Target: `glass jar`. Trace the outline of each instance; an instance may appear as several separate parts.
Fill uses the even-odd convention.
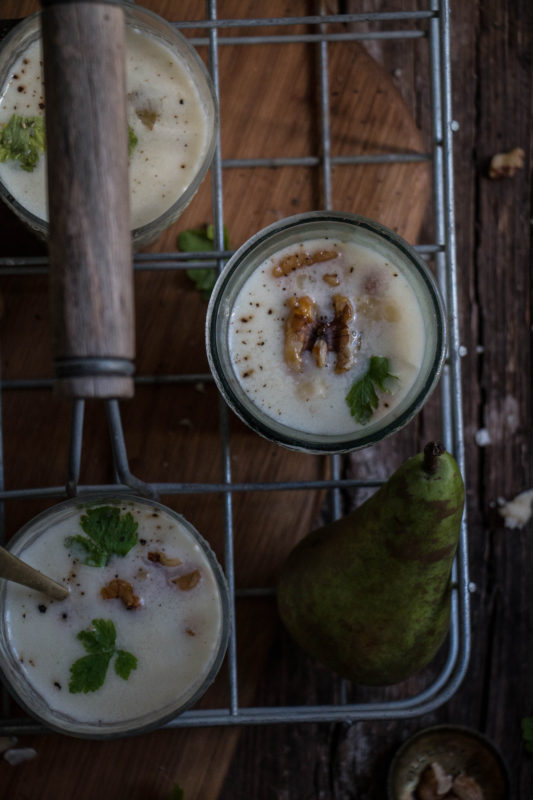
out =
[[[126,495],[91,495],[70,500],[50,508],[26,524],[7,544],[12,553],[70,589],[68,598],[56,602],[33,590],[5,580],[0,589],[0,670],[5,684],[20,705],[48,727],[72,736],[103,739],[143,732],[166,723],[194,704],[205,692],[217,675],[225,654],[229,633],[229,594],[224,575],[210,547],[193,526],[178,513],[154,501]],[[119,514],[121,519],[130,515],[137,524],[137,540],[125,556],[112,555],[108,564],[94,565],[94,553],[79,541],[91,539],[86,526],[91,513]],[[90,640],[101,621],[115,626],[116,640],[112,645],[103,683],[96,691],[73,685],[73,664],[91,653]],[[125,651],[137,658],[137,665],[126,678],[117,671],[118,654]]]
[[[446,328],[443,303],[433,275],[416,253],[401,237],[377,222],[349,213],[317,211],[282,219],[256,234],[233,255],[220,275],[211,296],[206,320],[206,343],[209,362],[216,384],[231,409],[255,432],[280,445],[310,453],[347,453],[373,444],[403,428],[423,406],[438,381],[445,358]],[[380,316],[377,280],[400,287],[412,306],[393,300],[383,316],[402,318],[401,328],[389,327],[390,350],[398,355],[389,362],[393,373],[405,358],[399,343],[404,340],[418,353],[417,369],[407,390],[397,390],[395,378],[380,372],[386,361],[369,361],[372,355],[384,360],[388,352],[370,353],[364,318],[370,307]],[[324,370],[312,363],[313,355],[304,348],[296,371],[289,366],[284,349],[287,345],[288,297],[301,301],[317,291],[322,298],[315,310],[318,316],[313,335],[319,338],[318,324],[331,332],[323,336],[328,346],[339,351],[328,355]],[[363,362],[379,369],[374,387],[379,403],[365,422],[356,422],[342,387],[351,380]],[[354,369],[348,369],[343,377],[336,372],[339,361],[340,319],[331,317],[335,297],[349,296],[354,318],[345,329],[353,355]],[[352,247],[353,269],[363,276],[356,292],[345,274],[337,275],[337,265],[346,262],[348,249]],[[323,276],[309,277],[310,251],[318,248],[326,253],[316,259],[326,259]],[[299,265],[280,278],[280,260],[289,252]],[[249,285],[261,275],[263,294],[254,294]],[[337,247],[341,260],[327,260],[328,246]],[[341,390],[344,394],[338,402],[333,399]],[[377,263],[375,276],[372,271],[372,259]],[[277,265],[278,278],[270,271]],[[271,320],[279,327],[273,330]]]
[[[176,102],[175,114],[183,116],[186,107],[192,111],[194,106],[199,120],[197,131],[201,131],[202,143],[198,148],[193,137],[188,139],[188,149],[181,152],[177,146],[172,150],[169,143],[169,133],[165,133],[165,141],[158,139],[156,145],[157,124],[152,121],[159,100],[155,95],[147,100],[151,108],[142,110],[145,126],[136,118],[134,122],[140,132],[146,132],[144,142],[149,142],[148,136],[154,131],[152,150],[161,153],[163,147],[168,148],[169,165],[158,165],[157,176],[166,183],[158,188],[170,199],[154,201],[153,213],[145,204],[151,200],[150,186],[158,186],[155,177],[140,177],[141,159],[134,168],[130,159],[130,203],[132,211],[132,240],[134,249],[138,250],[152,242],[181,215],[197,191],[209,168],[215,151],[219,122],[217,102],[212,80],[201,59],[185,37],[164,19],[145,9],[128,2],[124,4],[126,28],[131,41],[136,40],[131,34],[138,33],[154,44],[166,48],[176,62],[185,77],[183,85],[189,99],[189,105],[180,106],[180,100]],[[0,197],[39,238],[46,239],[48,230],[46,203],[46,160],[42,158],[32,173],[24,172],[15,162],[0,164]],[[16,25],[0,43],[0,111],[5,100],[5,90],[17,61],[30,46],[39,40],[41,34],[40,11]],[[180,138],[190,137],[190,121],[180,127]],[[196,150],[190,166],[182,167],[181,163],[186,161],[184,154]],[[25,104],[19,103],[16,112],[24,115]],[[44,114],[42,109],[25,113],[31,116]],[[172,186],[181,186],[181,191],[177,197]],[[138,199],[134,199],[135,186],[138,186]],[[134,176],[134,169],[139,171],[138,181]],[[136,204],[143,208],[136,214]],[[145,131],[154,124],[149,134]],[[149,81],[150,91],[154,82]],[[7,123],[10,115],[2,121]],[[136,215],[140,223],[135,224]]]

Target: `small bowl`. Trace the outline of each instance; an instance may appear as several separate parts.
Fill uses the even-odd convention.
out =
[[[180,65],[190,84],[189,90],[196,96],[205,118],[205,129],[204,140],[189,181],[179,196],[174,198],[166,208],[158,208],[155,218],[151,218],[147,210],[139,211],[141,223],[132,229],[132,242],[134,249],[138,250],[152,242],[181,215],[194,196],[209,169],[215,151],[219,120],[217,100],[212,80],[203,62],[186,38],[164,19],[149,11],[130,2],[124,2],[124,12],[127,31],[144,35],[168,50]],[[13,65],[23,52],[41,36],[41,12],[37,12],[16,24],[0,43],[0,90],[4,87],[11,73]],[[0,179],[0,197],[23,222],[41,239],[47,240],[48,232],[48,221],[45,214],[40,214],[41,198],[26,205],[20,192],[12,181],[17,177],[7,173],[11,189]],[[46,193],[44,168],[37,166],[35,176],[39,182],[38,197]],[[148,178],[144,177],[140,197],[143,204],[148,194],[147,189]],[[175,178],[181,180],[180,164],[176,164]],[[140,130],[144,130],[143,125],[134,119]]]
[[[106,739],[146,732],[170,721],[198,701],[216,677],[224,658],[229,634],[229,595],[225,577],[211,548],[194,527],[178,513],[154,501],[125,494],[114,496],[99,494],[72,499],[48,509],[27,523],[7,544],[9,551],[71,589],[65,601],[54,601],[33,590],[5,580],[0,588],[0,675],[18,704],[47,727],[78,738]],[[113,555],[106,566],[92,566],[76,538],[88,533],[79,520],[102,506],[137,520],[137,542],[125,556]],[[86,692],[85,686],[74,688],[72,665],[91,652],[77,634],[93,629],[94,620],[111,621],[116,629],[116,651],[108,665],[102,687]],[[137,666],[126,679],[115,671],[118,651],[127,650],[137,658]],[[129,583],[135,599],[117,597],[111,589],[116,578]],[[106,586],[111,592],[109,599],[101,593]]]
[[[446,339],[445,313],[439,291],[431,273],[412,248],[394,232],[374,221],[348,213],[316,211],[286,218],[262,230],[245,243],[230,259],[218,279],[210,299],[206,324],[206,345],[210,367],[219,390],[232,410],[254,431],[273,442],[295,450],[312,453],[345,453],[372,445],[401,429],[424,405],[437,383],[445,357]],[[393,300],[400,310],[398,328],[386,328],[395,367],[402,362],[402,346],[409,338],[419,360],[418,365],[410,364],[406,355],[403,363],[412,372],[396,399],[389,403],[386,393],[382,395],[381,406],[369,422],[360,424],[350,416],[346,395],[355,378],[353,369],[333,378],[335,399],[330,393],[331,377],[337,369],[330,360],[325,370],[315,368],[310,352],[304,352],[304,372],[298,374],[290,369],[284,355],[283,331],[288,314],[286,297],[316,292],[319,320],[330,319],[335,295],[342,292],[343,282],[355,309],[354,319],[367,326],[361,338],[355,329],[350,332],[352,346],[362,352],[368,350],[361,363],[370,363],[371,323],[364,323],[364,303],[375,303],[376,299],[363,292],[376,292],[375,281],[385,281],[391,295],[399,289],[404,306]],[[355,270],[368,277],[359,297],[352,273],[340,266],[340,277],[332,273],[334,261],[330,261],[318,277],[299,266],[281,277],[272,278],[284,258],[283,252],[315,253],[317,240],[325,241],[325,256],[330,242],[342,253],[340,263],[356,264]],[[249,290],[247,280],[259,277],[266,290],[259,303],[259,294],[246,296],[246,306],[242,299]],[[300,375],[304,373],[311,394],[319,392],[322,396],[301,399]],[[245,382],[251,373],[248,364],[253,367],[253,391]],[[241,341],[251,352],[237,355]],[[249,318],[258,330],[247,329]],[[387,357],[387,352],[378,352],[376,356]],[[365,313],[383,314],[383,310]]]
[[[476,731],[463,726],[451,725],[441,725],[424,729],[407,740],[396,753],[391,763],[388,775],[387,794],[389,800],[412,800],[414,791],[424,769],[433,762],[438,762],[445,772],[454,778],[461,772],[475,780],[483,792],[484,800],[506,800],[509,796],[509,785],[508,772],[502,756],[493,744],[485,737]]]

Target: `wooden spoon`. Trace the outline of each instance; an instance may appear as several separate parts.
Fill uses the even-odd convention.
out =
[[[4,548],[0,547],[0,577],[28,587],[40,592],[53,599],[58,600],[63,600],[68,596],[69,592],[68,587],[63,586],[24,562]]]

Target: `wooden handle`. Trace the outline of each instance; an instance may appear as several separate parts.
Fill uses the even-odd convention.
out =
[[[45,86],[49,216],[50,293],[53,346],[58,391],[73,397],[127,397],[133,394],[134,321],[132,255],[129,207],[125,62],[125,27],[123,11],[119,5],[105,2],[51,2],[47,0],[43,2],[42,27]]]
[[[69,594],[69,587],[63,586],[24,562],[0,546],[0,577],[28,587],[40,592],[51,598],[58,600],[64,600]]]

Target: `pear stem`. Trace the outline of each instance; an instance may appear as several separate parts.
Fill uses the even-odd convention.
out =
[[[432,475],[437,469],[439,457],[443,455],[446,451],[444,445],[438,442],[429,442],[424,448],[423,470]]]

